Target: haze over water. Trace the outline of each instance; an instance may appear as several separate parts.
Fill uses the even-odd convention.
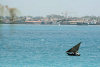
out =
[[[84,26],[73,25],[75,26],[69,25],[63,25],[59,26],[55,25],[49,26],[48,24],[47,26],[43,25],[27,25],[21,24],[23,25],[16,24],[18,25],[14,24],[11,25],[9,24],[5,25],[1,25],[0,28],[0,67],[99,67],[100,65],[100,61],[99,63],[100,57],[100,26],[96,25],[86,26],[82,25]],[[82,42],[81,47],[80,45],[79,54],[80,52],[81,56],[69,56],[64,52],[69,49],[78,43],[81,42]]]
[[[56,0],[0,0],[0,4],[7,5],[10,7],[17,8],[20,10],[21,14],[21,15],[26,16],[45,16],[51,14],[61,14],[66,12],[68,16],[88,16],[86,15],[93,16],[100,16],[100,10],[99,8],[100,4],[100,0],[58,0],[60,1]]]

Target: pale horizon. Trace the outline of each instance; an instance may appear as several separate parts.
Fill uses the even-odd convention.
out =
[[[67,13],[68,16],[74,16],[78,17],[83,16],[100,16],[100,7],[99,9],[100,3],[99,5],[100,1],[100,0],[91,0],[93,1],[89,0],[58,0],[60,1],[56,0],[37,0],[39,1],[35,0],[11,0],[7,1],[7,0],[6,1],[2,0],[0,0],[0,4],[4,5],[5,6],[7,5],[11,8],[16,8],[20,10],[22,16],[44,16],[52,14],[63,15],[65,14],[63,13]]]

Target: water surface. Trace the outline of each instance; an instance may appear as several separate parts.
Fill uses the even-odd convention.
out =
[[[0,25],[0,67],[99,67],[100,65],[100,26],[98,25],[85,26],[69,25],[63,25],[59,26],[55,25],[32,25],[18,24],[14,24],[8,25],[10,24],[3,24],[5,25]],[[82,42],[81,46],[79,50],[79,54],[80,52],[81,56],[69,56],[64,52],[69,49],[78,43],[81,42]]]

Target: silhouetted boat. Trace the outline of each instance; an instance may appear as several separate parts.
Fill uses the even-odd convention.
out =
[[[72,56],[80,56],[80,54],[78,52],[81,42],[79,43],[67,51],[65,52],[69,55]]]

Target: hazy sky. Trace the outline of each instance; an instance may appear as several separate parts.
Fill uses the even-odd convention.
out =
[[[9,7],[13,7],[17,8],[21,11],[21,15],[25,15],[38,16],[44,16],[50,14],[59,14],[61,15],[65,12],[67,12],[69,16],[83,16],[87,15],[91,16],[94,15],[92,16],[96,15],[94,16],[100,16],[100,0],[0,0],[0,3],[4,5],[8,5]]]

